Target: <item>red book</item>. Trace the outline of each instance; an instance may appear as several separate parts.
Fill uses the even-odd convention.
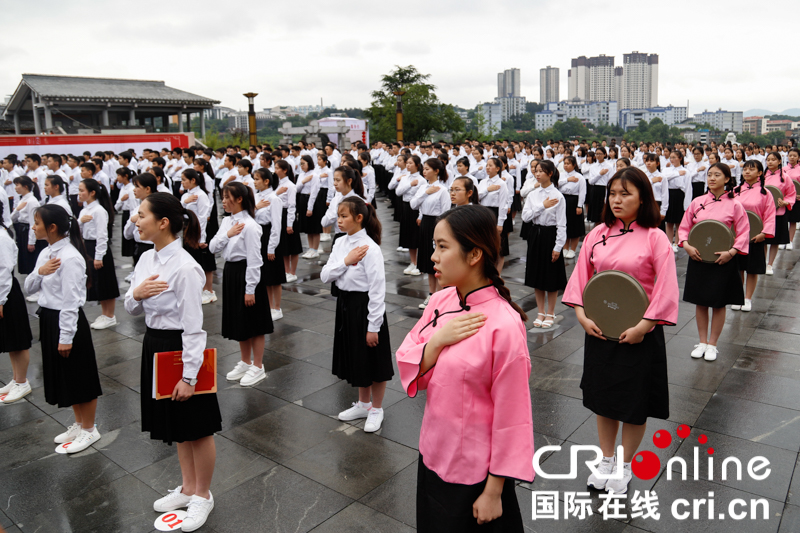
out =
[[[174,351],[170,352],[160,352],[154,354],[154,381],[153,386],[154,398],[158,400],[171,398],[176,384],[183,378],[183,371],[182,351]],[[217,354],[216,349],[206,349],[203,353],[203,362],[197,375],[197,382],[195,388],[195,394],[217,393]]]

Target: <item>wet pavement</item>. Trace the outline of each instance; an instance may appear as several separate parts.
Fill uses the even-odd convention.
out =
[[[242,531],[403,532],[415,530],[415,492],[419,431],[425,403],[425,392],[412,399],[404,395],[397,376],[388,384],[383,427],[376,435],[363,433],[363,422],[341,423],[334,416],[357,399],[357,391],[330,373],[335,300],[318,276],[327,254],[314,261],[299,259],[298,282],[283,286],[283,318],[267,338],[264,362],[268,377],[252,389],[229,383],[223,376],[239,359],[238,343],[221,338],[221,269],[213,282],[220,301],[203,307],[209,346],[219,349],[219,400],[224,428],[215,438],[218,452],[212,490],[217,504],[202,532]],[[581,463],[576,480],[538,479],[516,487],[527,531],[653,531],[800,532],[800,331],[800,268],[795,268],[800,250],[779,252],[774,277],[761,276],[750,313],[728,311],[717,361],[710,363],[688,357],[697,339],[693,305],[681,303],[678,325],[666,328],[671,408],[670,420],[650,420],[642,447],[655,453],[663,468],[649,481],[634,477],[629,492],[655,490],[659,500],[660,519],[628,516],[637,510],[629,503],[620,517],[603,519],[599,493],[590,492],[592,513],[584,519],[563,516],[566,493],[586,491],[587,468]],[[72,412],[44,402],[40,345],[34,340],[29,375],[34,391],[25,401],[0,407],[0,525],[10,532],[153,532],[152,502],[181,482],[176,449],[150,439],[140,431],[139,376],[144,317],[130,317],[117,301],[117,326],[93,333],[104,394],[99,400],[96,425],[104,437],[94,447],[73,456],[55,455],[52,438],[72,422]],[[531,387],[536,447],[598,443],[595,416],[582,405],[583,333],[572,310],[558,303],[559,320],[552,330],[527,335],[532,362]],[[398,227],[385,203],[379,202],[387,283],[386,308],[393,351],[423,313],[417,306],[427,294],[426,276],[403,276],[409,255],[396,252]],[[504,276],[514,299],[528,312],[535,308],[533,290],[523,285],[525,244],[518,236],[518,222]],[[532,519],[533,491],[557,491],[560,519]],[[699,507],[698,518],[677,519],[671,505],[678,499],[713,499],[716,506],[709,519],[708,503]],[[546,455],[541,467],[549,473],[569,472],[567,449]],[[763,481],[747,474],[747,462],[759,455],[769,460],[770,475]],[[113,247],[122,291],[131,260],[119,258],[119,239]],[[737,481],[731,464],[723,481],[723,460],[734,457],[741,461],[743,474]],[[746,519],[734,520],[728,503],[741,498]],[[0,356],[0,379],[11,379],[10,359]],[[663,450],[653,444],[654,433],[671,435],[671,442]],[[688,257],[681,251],[678,256],[679,281],[682,288]],[[90,323],[101,312],[99,307],[90,303],[84,308]],[[34,304],[28,304],[35,339],[39,336]],[[689,480],[680,480],[680,464],[670,457],[685,460]],[[686,440],[675,435],[681,424],[692,428]],[[698,450],[698,479],[694,480],[696,446]],[[709,476],[709,448],[715,448]]]

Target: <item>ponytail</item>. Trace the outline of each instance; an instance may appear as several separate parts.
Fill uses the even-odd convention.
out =
[[[205,193],[208,194],[208,192],[205,186],[205,181],[203,176],[198,172],[193,169],[184,169],[182,174],[187,180],[192,181]]]
[[[192,248],[197,248],[201,234],[200,223],[193,211],[187,210],[175,196],[169,193],[157,192],[149,195],[142,203],[147,202],[149,210],[153,213],[154,217],[159,220],[164,218],[168,219],[170,226],[170,230],[173,236],[177,236],[182,233],[185,244]]]
[[[184,243],[194,249],[198,248],[201,235],[201,227],[198,219],[196,215],[193,211],[183,208],[183,217],[186,224],[183,235]]]
[[[4,205],[1,201],[0,204],[0,227],[6,230],[6,231],[13,240],[14,236],[9,228],[5,226],[4,220],[3,219],[4,209],[5,209]]]
[[[359,197],[350,196],[343,199],[339,205],[342,206],[347,206],[352,216],[356,219],[360,214],[362,218],[361,228],[365,230],[368,236],[377,244],[381,245],[382,226],[380,221],[373,206],[367,203]]]
[[[41,200],[38,186],[28,175],[22,175],[24,176],[19,176],[14,179],[13,183],[24,187],[34,194],[34,196],[37,200]]]
[[[342,178],[352,189],[359,197],[364,198],[364,191],[363,182],[359,173],[358,173],[351,167],[347,165],[343,165],[336,168],[334,172],[340,172]]]

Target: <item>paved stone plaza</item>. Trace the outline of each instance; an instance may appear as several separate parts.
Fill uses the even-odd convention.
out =
[[[284,286],[283,316],[267,339],[264,363],[268,378],[250,389],[226,382],[224,375],[239,360],[239,344],[220,337],[221,301],[204,306],[208,346],[219,349],[219,399],[224,429],[216,436],[217,464],[212,487],[216,506],[202,532],[407,532],[415,529],[415,494],[419,431],[425,402],[424,391],[412,400],[403,393],[397,374],[386,392],[384,427],[375,435],[362,432],[363,420],[356,424],[339,422],[334,416],[357,399],[357,391],[330,374],[335,301],[318,276],[326,256],[315,262],[300,259],[297,283]],[[697,339],[693,305],[681,303],[678,325],[665,328],[668,354],[671,414],[668,421],[651,420],[642,447],[657,453],[663,465],[672,456],[685,457],[693,476],[693,448],[702,433],[709,443],[700,446],[700,481],[667,480],[664,472],[648,482],[633,478],[629,493],[654,489],[660,500],[660,519],[601,519],[598,493],[592,492],[594,514],[582,521],[575,517],[532,521],[532,491],[558,491],[563,506],[564,491],[586,491],[587,468],[581,464],[576,481],[538,479],[516,487],[527,531],[616,532],[660,531],[800,532],[800,320],[800,268],[795,269],[800,250],[780,252],[773,277],[761,277],[750,313],[728,311],[717,362],[690,359],[689,353]],[[141,433],[139,398],[141,344],[145,328],[144,317],[129,317],[119,300],[116,309],[118,326],[93,333],[104,394],[98,401],[97,423],[103,439],[94,447],[73,456],[56,455],[52,438],[73,421],[71,409],[58,409],[44,402],[40,347],[35,340],[29,374],[34,389],[24,402],[0,407],[0,524],[9,532],[150,532],[157,515],[151,503],[181,482],[176,450]],[[579,384],[582,372],[584,333],[571,309],[557,305],[558,322],[553,330],[527,334],[533,368],[530,379],[536,448],[553,444],[597,444],[595,417],[582,404]],[[409,257],[396,251],[398,226],[381,200],[378,211],[383,220],[387,287],[386,303],[393,351],[423,313],[417,306],[427,294],[427,279],[402,275]],[[523,285],[526,243],[519,239],[519,222],[504,275],[514,299],[529,313],[536,307],[532,289]],[[698,520],[676,521],[669,508],[677,498],[708,498],[711,491],[716,502],[715,520],[708,520],[704,506]],[[765,497],[769,505],[768,520],[717,519],[735,497],[749,501]],[[747,460],[760,455],[770,460],[771,473],[765,481],[755,481],[746,474]],[[745,465],[742,481],[721,481],[721,460],[734,455]],[[548,456],[542,467],[555,474],[569,471],[567,450]],[[113,246],[120,281],[130,270],[130,259],[119,258],[119,218]],[[652,444],[657,430],[672,432],[672,444],[661,451]],[[708,481],[706,448],[715,449],[714,481]],[[677,258],[680,287],[684,285],[687,257],[682,250]],[[9,357],[0,357],[0,379],[11,379]],[[691,426],[691,435],[682,442],[674,433],[680,424]],[[35,339],[39,337],[35,304],[28,304]],[[84,309],[90,322],[100,313],[100,307],[89,303]],[[221,300],[221,268],[214,284]],[[567,260],[569,273],[575,260]]]

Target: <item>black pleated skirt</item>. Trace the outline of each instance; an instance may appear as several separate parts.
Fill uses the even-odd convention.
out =
[[[99,378],[90,328],[82,309],[78,311],[77,330],[73,339],[72,348],[68,357],[62,357],[58,352],[59,336],[60,332],[59,321],[60,311],[46,308],[38,308],[45,397],[47,403],[63,408],[92,401],[103,394]]]
[[[446,482],[424,464],[424,459],[420,453],[418,463],[416,504],[416,514],[417,532],[422,533],[482,533],[522,533],[524,529],[521,513],[515,491],[514,479],[505,479],[501,496],[502,508],[502,515],[497,519],[479,526],[473,515],[473,504],[484,491],[486,480],[473,485],[466,485]]]
[[[12,285],[3,308],[3,316],[0,320],[0,353],[21,351],[29,349],[32,344],[32,334],[25,299],[18,281],[16,277],[12,277]]]
[[[552,263],[552,253],[555,245],[557,228],[553,226],[545,226],[533,225],[528,240],[528,245],[525,278],[525,285],[530,287],[548,292],[563,290],[566,286],[567,280],[563,253],[561,253],[556,261]]]
[[[210,242],[214,238],[217,233],[219,229],[219,218],[217,206],[216,195],[213,195],[214,200],[212,204],[210,215],[207,222],[206,229],[206,242]]]
[[[307,219],[306,215],[309,201],[309,194],[300,193],[296,195],[296,213],[295,220],[293,224],[294,233],[306,233],[307,225]]]
[[[40,251],[47,247],[47,242],[44,240],[35,240],[35,248],[33,252],[27,251],[29,231],[33,231],[28,224],[20,223],[13,223],[18,252],[17,269],[20,274],[28,274],[32,272],[35,267]]]
[[[521,226],[520,234],[520,238],[527,241],[529,238],[533,224],[530,222],[523,222]]]
[[[508,236],[513,230],[513,221],[512,223],[509,215],[504,222],[500,237],[500,256],[505,257],[510,255]],[[499,219],[499,207],[486,206],[494,214],[496,222]]]
[[[417,267],[420,272],[433,275],[435,273],[433,269],[434,265],[431,259],[434,249],[433,240],[433,236],[436,223],[438,217],[434,216],[423,215],[419,228],[419,247],[417,257]]]
[[[567,219],[566,234],[568,239],[581,237],[585,235],[585,226],[583,213],[579,214],[576,213],[578,206],[583,210],[583,206],[578,205],[578,195],[564,195],[566,207],[566,221]]]
[[[110,247],[110,242],[102,261],[103,267],[98,270],[95,269],[93,259],[95,257],[96,241],[92,240],[84,240],[88,258],[90,258],[89,264],[87,286],[87,301],[103,301],[115,299],[120,295],[113,257]]]
[[[654,330],[646,334],[640,344],[622,344],[616,341],[604,340],[585,334],[584,369],[580,385],[583,392],[583,405],[597,415],[626,423],[642,425],[650,418],[668,419],[669,415],[669,401],[666,351],[663,326],[657,325]]]
[[[691,182],[692,190],[692,200],[704,194],[706,190],[706,182]]]
[[[134,239],[126,239],[123,234],[121,237],[121,257],[133,257],[135,252],[135,247],[136,243]],[[125,209],[122,213],[121,228],[124,228],[126,224],[130,217],[130,211]]]
[[[788,221],[791,223],[795,223],[800,222],[800,205],[795,204],[794,208],[786,213]]]
[[[332,373],[341,379],[345,379],[350,385],[358,387],[369,387],[374,382],[383,382],[391,380],[394,374],[392,363],[392,357],[387,319],[384,313],[382,328],[380,328],[378,345],[370,348],[365,341],[368,330],[368,309],[369,297],[367,292],[351,292],[338,289],[332,365]]]
[[[665,218],[665,222],[669,223],[680,224],[684,215],[684,208],[683,206],[685,195],[684,191],[679,189],[669,189],[669,204]]]
[[[154,248],[154,243],[148,243],[136,242],[134,253],[133,257],[134,265],[138,264],[138,262],[141,257],[145,252]]]
[[[143,340],[141,372],[141,388],[140,399],[142,415],[142,431],[150,433],[151,439],[160,440],[166,443],[193,441],[211,435],[221,430],[221,415],[215,393],[195,395],[183,402],[173,401],[169,399],[153,400],[153,365],[155,353],[182,350],[182,330],[156,330],[148,327]]]
[[[276,247],[275,255],[275,259],[271,261],[268,258],[268,250],[272,225],[262,225],[261,250],[263,261],[263,265],[261,271],[261,279],[265,286],[271,286],[280,285],[286,282],[286,273],[283,258],[278,252],[280,247]]]
[[[255,304],[250,307],[245,306],[244,300],[246,288],[246,260],[232,262],[226,262],[223,273],[223,303],[221,335],[226,338],[238,341],[244,341],[257,336],[272,333],[273,327],[266,287],[264,280],[260,280],[255,289]]]
[[[388,189],[388,196],[391,202],[393,210],[393,220],[396,222],[401,222],[402,216],[403,206],[403,202],[401,197],[396,194],[395,189]]]
[[[602,219],[602,214],[605,204],[606,187],[601,185],[593,185],[587,184],[587,206],[588,210],[587,217],[590,222],[600,222]]]
[[[208,247],[202,248],[200,247],[194,248],[190,246],[184,241],[183,247],[201,267],[204,272],[213,272],[217,270],[216,259],[215,255],[211,253]]]
[[[513,199],[511,208],[512,212],[516,213],[517,212],[521,212],[523,206],[521,196],[520,194],[515,192],[513,196]]]
[[[322,233],[322,228],[321,221],[327,209],[326,200],[327,189],[320,189],[312,208],[312,217],[306,217],[305,224],[305,234],[318,234]]]
[[[417,225],[418,211],[411,208],[410,203],[401,200],[402,208],[399,232],[399,246],[412,250],[419,248],[419,228]]]
[[[764,242],[756,243],[751,241],[749,244],[749,252],[747,255],[737,254],[735,258],[739,271],[745,271],[749,274],[753,274],[758,275],[766,273],[766,258]]]
[[[738,265],[735,257],[723,265],[719,265],[715,263],[706,263],[690,259],[688,261],[684,291],[683,300],[702,307],[723,308],[728,305],[744,305],[744,294],[740,277],[738,271]]]
[[[288,209],[284,208],[282,211],[282,225],[280,242],[278,246],[282,257],[294,255],[298,255],[303,252],[303,250],[299,232],[293,227],[293,234],[288,234],[287,230],[288,214]]]
[[[764,244],[786,244],[790,242],[789,235],[788,216],[786,212],[782,215],[776,215],[775,224],[775,237],[765,239]]]

